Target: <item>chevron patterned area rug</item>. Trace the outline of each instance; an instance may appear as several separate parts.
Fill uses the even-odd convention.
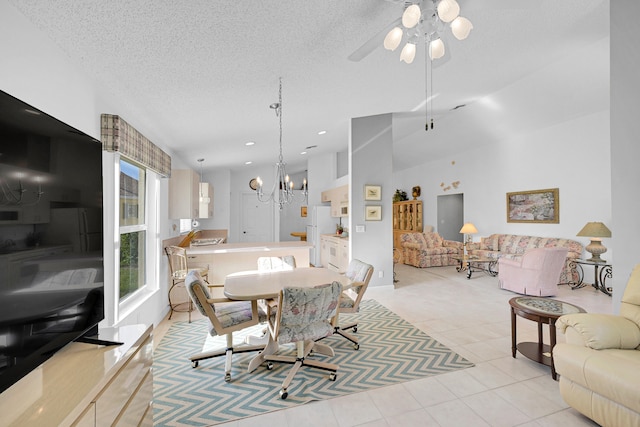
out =
[[[289,389],[289,396],[285,401],[279,398],[280,387],[291,365],[275,363],[273,371],[262,366],[252,373],[246,372],[249,361],[256,353],[234,354],[231,383],[224,383],[224,357],[201,361],[197,369],[192,368],[188,357],[204,349],[224,346],[224,340],[208,338],[208,321],[203,319],[192,323],[177,322],[172,325],[154,353],[154,426],[207,426],[299,405],[314,400],[321,400],[466,368],[474,365],[373,300],[364,300],[359,314],[340,316],[344,322],[357,318],[360,349],[356,351],[351,343],[339,336],[330,336],[322,341],[334,349],[336,357],[330,358],[320,355],[313,355],[339,365],[336,382],[329,381],[326,371],[307,368],[300,369]],[[248,332],[259,333],[264,326],[258,326]]]

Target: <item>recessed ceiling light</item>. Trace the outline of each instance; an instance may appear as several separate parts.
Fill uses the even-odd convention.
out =
[[[247,146],[251,146],[255,145],[255,142],[253,141],[249,141],[244,144]]]
[[[303,151],[299,154],[303,155],[307,154],[307,151]]]
[[[315,148],[317,148],[317,145],[309,145],[311,146],[307,146],[306,149],[307,150]]]
[[[246,160],[245,165],[249,165],[252,164],[252,161],[247,161]]]
[[[323,135],[327,133],[327,132],[326,130],[322,130],[318,132],[318,135]]]

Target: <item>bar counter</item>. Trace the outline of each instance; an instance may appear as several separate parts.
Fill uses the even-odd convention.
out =
[[[309,251],[312,246],[307,241],[287,241],[283,242],[264,242],[226,243],[214,245],[193,245],[187,249],[188,262],[190,267],[199,266],[209,266],[209,283],[216,284],[223,284],[226,276],[237,272],[257,269],[257,258],[264,257],[294,255],[297,267],[309,267]]]

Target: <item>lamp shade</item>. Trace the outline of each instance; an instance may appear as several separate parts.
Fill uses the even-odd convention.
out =
[[[444,22],[448,23],[452,21],[458,17],[460,10],[459,4],[454,0],[441,0],[437,7],[438,17]]]
[[[412,63],[415,57],[416,51],[416,45],[412,43],[406,43],[401,53],[400,60],[405,62],[408,64]]]
[[[441,39],[436,39],[432,41],[431,41],[429,45],[429,55],[432,60],[441,58],[445,53],[445,48],[444,44]]]
[[[577,234],[577,236],[590,237],[596,237],[600,238],[605,237],[611,237],[611,232],[604,223],[600,222],[588,222]]]
[[[385,49],[393,51],[398,47],[401,41],[403,33],[402,29],[398,27],[394,27],[386,36],[383,43]]]
[[[472,23],[466,18],[459,15],[451,24],[451,29],[454,36],[459,40],[463,40],[467,38],[470,32],[473,27]]]
[[[416,26],[419,21],[421,16],[421,12],[420,7],[416,4],[412,4],[405,10],[402,16],[402,23],[407,29],[412,28]]]
[[[475,226],[471,223],[465,223],[461,229],[460,228],[460,233],[465,234],[473,234],[478,233],[478,231]]]

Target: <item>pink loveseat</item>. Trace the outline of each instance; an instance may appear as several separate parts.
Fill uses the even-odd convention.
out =
[[[568,249],[560,247],[553,248],[536,248],[528,250],[518,259],[500,258],[498,262],[499,275],[498,279],[500,288],[527,295],[538,296],[552,296],[557,294],[558,288],[558,280],[565,261]]]
[[[572,259],[576,259],[581,257],[583,252],[583,245],[579,242],[568,239],[561,238],[545,237],[505,234],[493,234],[487,237],[482,237],[480,242],[474,242],[467,245],[468,254],[483,257],[498,259],[503,258],[510,259],[518,259],[528,250],[536,248],[544,248],[563,247],[568,249],[567,257],[560,275],[559,284],[579,281],[578,272],[574,269],[572,270],[569,265]]]
[[[461,242],[446,240],[441,237],[437,232],[428,232],[424,233],[416,232],[411,233],[405,233],[401,235],[402,263],[421,268],[441,266],[448,266],[459,265],[459,261],[452,258],[463,254],[463,245]]]

